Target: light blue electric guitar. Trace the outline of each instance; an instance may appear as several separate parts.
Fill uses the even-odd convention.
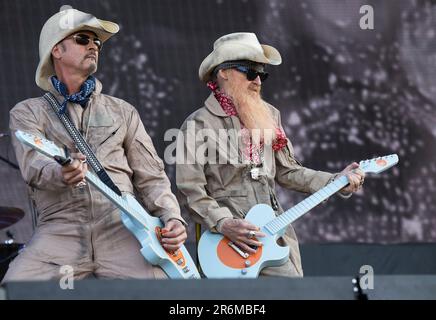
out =
[[[213,233],[209,231],[205,231],[200,239],[198,247],[198,256],[201,268],[206,277],[211,278],[256,278],[263,268],[271,266],[279,266],[283,264],[288,260],[289,254],[289,247],[283,247],[278,245],[276,240],[284,234],[287,226],[302,216],[316,206],[343,188],[349,183],[346,177],[342,177],[330,183],[326,186],[277,217],[271,207],[265,204],[260,204],[253,207],[248,213],[244,219],[259,227],[261,232],[265,233],[267,236],[256,239],[264,245],[256,249],[256,254],[249,254],[243,251],[230,240],[221,234]],[[386,156],[360,162],[360,169],[367,173],[379,173],[397,164],[399,160],[397,154]]]
[[[86,175],[86,180],[94,186],[120,209],[123,223],[134,235],[140,243],[142,248],[141,253],[148,262],[154,265],[159,265],[171,279],[201,279],[199,273],[190,255],[184,246],[183,246],[173,253],[166,251],[161,245],[160,240],[163,224],[159,218],[150,216],[134,197],[128,194],[121,196],[118,195],[97,177],[88,171]],[[16,130],[15,134],[19,141],[28,146],[51,158],[60,157],[65,159],[65,152],[51,141],[45,139],[31,134]]]

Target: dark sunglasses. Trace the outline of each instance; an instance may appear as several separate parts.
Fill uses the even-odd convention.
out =
[[[77,44],[84,46],[88,45],[91,40],[89,36],[85,34],[75,34],[67,38],[73,38]],[[99,38],[93,38],[92,40],[95,45],[97,46],[99,52],[100,51],[101,51],[103,43],[102,42]]]
[[[243,66],[237,66],[239,67],[235,67],[235,69],[241,72],[246,74],[247,80],[251,81],[255,80],[259,75],[259,77],[262,82],[266,80],[267,79],[269,74],[267,72],[263,72],[257,71],[253,69]]]

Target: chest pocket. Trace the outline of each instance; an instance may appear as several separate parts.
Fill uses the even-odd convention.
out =
[[[123,140],[122,127],[122,123],[120,120],[116,121],[111,117],[107,115],[103,115],[99,114],[95,119],[90,121],[88,133],[88,140],[95,150],[101,147],[113,148],[117,145],[121,145]]]

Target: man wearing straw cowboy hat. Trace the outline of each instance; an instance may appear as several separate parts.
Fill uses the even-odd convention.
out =
[[[271,46],[260,44],[254,33],[233,33],[221,37],[215,41],[213,51],[202,62],[199,69],[199,77],[212,91],[202,107],[189,116],[183,124],[177,147],[177,163],[176,180],[180,195],[180,200],[188,209],[193,219],[213,232],[222,233],[245,252],[255,253],[254,247],[262,245],[254,238],[264,236],[257,227],[243,219],[251,207],[260,203],[269,204],[277,214],[284,212],[276,198],[275,183],[290,189],[308,193],[316,192],[339,175],[347,175],[350,185],[340,191],[346,195],[357,191],[363,183],[364,173],[359,169],[357,163],[350,164],[341,173],[335,174],[305,168],[295,160],[292,144],[287,138],[281,125],[280,112],[261,98],[261,87],[269,75],[265,70],[267,65],[279,65],[282,60],[278,51]],[[261,275],[288,276],[302,276],[303,274],[297,238],[293,228],[289,226],[284,236],[279,239],[280,244],[290,246],[290,257],[284,265],[277,267],[269,267],[262,270]],[[200,137],[207,137],[207,156],[202,158],[205,142]],[[227,138],[222,139],[223,130],[228,132]]]
[[[136,109],[125,101],[102,93],[102,84],[94,77],[103,43],[119,31],[119,26],[115,23],[98,19],[92,15],[73,9],[60,11],[47,20],[42,29],[39,43],[40,61],[36,73],[36,84],[44,90],[51,92],[60,104],[59,114],[66,112],[85,139],[108,174],[118,192],[135,193],[150,213],[160,218],[164,223],[163,246],[171,251],[180,247],[187,237],[184,224],[176,198],[171,191],[162,160],[158,157],[150,137],[146,132]],[[74,161],[68,165],[63,166],[14,140],[13,144],[23,177],[27,184],[38,213],[37,226],[29,244],[11,264],[4,281],[31,280],[41,280],[61,277],[62,266],[69,265],[74,273],[74,279],[81,279],[91,275],[99,278],[161,278],[166,276],[162,270],[147,263],[140,252],[140,244],[123,224],[117,208],[92,186],[82,181],[87,170],[84,154],[72,153]],[[75,151],[75,143],[47,100],[41,97],[21,101],[10,111],[10,130],[20,130],[42,136]]]

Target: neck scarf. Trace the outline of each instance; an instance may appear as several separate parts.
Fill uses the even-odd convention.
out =
[[[51,76],[51,80],[54,87],[65,99],[61,106],[60,112],[61,114],[65,113],[67,106],[67,102],[77,103],[84,107],[88,101],[90,96],[95,89],[96,85],[95,77],[89,76],[85,82],[81,86],[80,91],[71,95],[68,95],[68,91],[66,85],[60,81],[58,79],[56,76]]]

